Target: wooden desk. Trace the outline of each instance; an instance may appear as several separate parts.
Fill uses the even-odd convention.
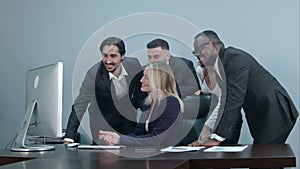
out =
[[[111,153],[104,150],[91,150],[71,148],[67,148],[62,145],[57,145],[56,150],[47,152],[33,152],[29,153],[19,152],[12,152],[8,150],[0,150],[0,169],[10,169],[41,168],[45,169],[62,168],[66,169],[87,168],[91,169],[98,168],[188,168],[248,168],[277,167],[296,167],[296,158],[291,148],[288,144],[272,145],[249,145],[243,152],[233,153],[211,153],[200,151],[180,153],[165,153],[159,154],[159,147],[156,151],[140,152],[136,152],[136,147],[127,147],[116,152],[116,154]],[[133,158],[133,156],[145,156],[141,158]],[[4,164],[12,163],[9,165],[4,165]]]

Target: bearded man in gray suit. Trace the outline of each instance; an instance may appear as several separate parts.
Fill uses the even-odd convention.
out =
[[[120,38],[114,37],[110,37],[105,39],[100,46],[100,51],[102,55],[102,60],[94,65],[88,70],[83,82],[78,96],[74,102],[67,126],[64,143],[67,144],[76,141],[76,134],[82,118],[88,107],[90,118],[90,126],[93,143],[98,144],[102,143],[98,136],[98,130],[110,130],[125,134],[132,132],[136,125],[136,110],[131,104],[128,92],[130,82],[135,75],[142,70],[139,61],[135,58],[125,57],[126,50],[124,42]]]

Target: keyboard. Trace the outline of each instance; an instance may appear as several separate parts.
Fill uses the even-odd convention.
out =
[[[78,149],[121,149],[126,147],[127,146],[119,145],[78,145]]]

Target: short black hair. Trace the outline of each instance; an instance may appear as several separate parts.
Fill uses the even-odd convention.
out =
[[[167,41],[159,38],[155,39],[151,41],[148,43],[147,44],[147,49],[156,48],[156,47],[160,47],[165,50],[169,50],[169,45]]]
[[[219,44],[220,44],[224,45],[223,44],[216,32],[215,32],[211,30],[206,30],[196,35],[194,39],[196,39],[200,37],[201,36],[206,36],[211,42],[215,42]]]
[[[109,46],[114,45],[118,47],[120,55],[124,55],[126,52],[125,48],[125,44],[123,40],[119,38],[115,37],[109,37],[107,38],[101,43],[100,48],[100,52],[102,52],[104,46],[107,45]]]

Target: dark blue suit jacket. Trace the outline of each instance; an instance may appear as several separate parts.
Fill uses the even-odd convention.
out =
[[[183,121],[182,114],[180,111],[180,107],[179,102],[177,98],[173,96],[168,96],[155,106],[154,110],[151,116],[148,129],[149,133],[145,129],[145,123],[150,111],[150,106],[143,107],[143,112],[141,116],[140,121],[137,126],[131,134],[125,135],[120,135],[120,144],[125,145],[129,145],[144,146],[148,145],[161,146],[161,145],[174,146],[178,144],[181,141],[182,137]]]

